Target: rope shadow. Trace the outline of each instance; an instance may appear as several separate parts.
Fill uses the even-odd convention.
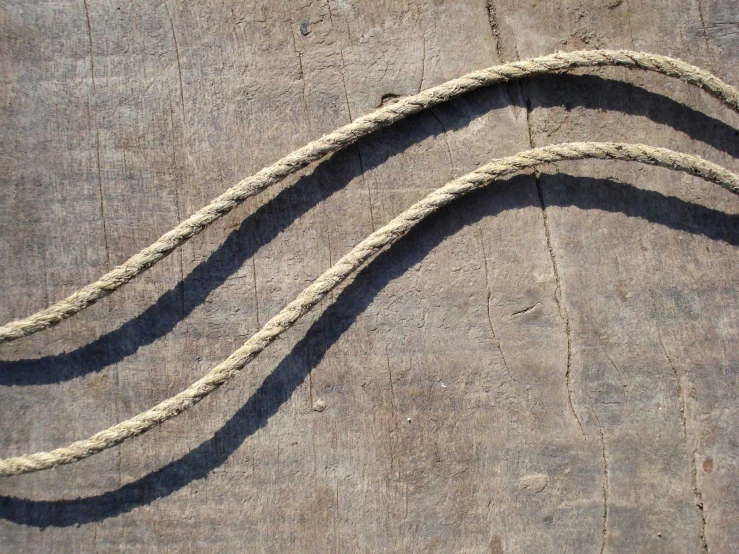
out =
[[[200,264],[175,287],[162,295],[145,311],[95,340],[70,352],[20,360],[0,360],[0,386],[31,386],[63,382],[102,370],[133,355],[141,348],[151,344],[171,331],[186,318],[263,246],[270,242],[294,221],[345,186],[364,171],[374,168],[426,138],[466,127],[471,121],[484,114],[511,104],[524,108],[521,96],[509,93],[515,83],[473,92],[434,108],[434,113],[422,112],[359,141],[358,148],[366,147],[371,155],[364,155],[361,166],[355,149],[349,148],[318,164],[313,172],[303,177],[247,217],[205,261]],[[623,112],[647,117],[739,158],[739,131],[720,121],[662,95],[625,82],[588,75],[563,74],[542,77],[526,82],[538,84],[532,107],[572,106],[577,105],[593,109],[604,109],[616,106]],[[184,289],[186,302],[181,304]],[[547,100],[551,94],[556,100]]]
[[[220,466],[252,435],[262,428],[304,381],[310,372],[388,284],[425,258],[429,252],[448,237],[477,222],[505,211],[539,206],[537,194],[530,177],[518,176],[472,194],[423,221],[405,237],[366,266],[314,323],[305,335],[237,412],[210,438],[182,457],[147,475],[118,489],[91,497],[68,500],[39,501],[0,495],[0,517],[14,523],[36,527],[63,527],[100,521],[115,517],[168,496],[197,480],[207,478],[209,473]],[[572,177],[564,174],[541,175],[543,185],[552,189],[547,205],[572,206],[585,210],[601,210],[640,218],[672,229],[685,231],[739,246],[739,217],[611,180]]]
[[[662,94],[631,83],[589,74],[579,75],[565,73],[539,76],[508,84],[510,105],[526,110],[526,103],[520,93],[519,86],[526,87],[531,109],[564,107],[568,112],[578,106],[593,111],[616,112],[645,118],[683,133],[692,139],[708,145],[735,158],[739,157],[739,130],[722,121]],[[448,129],[459,130],[467,124],[460,124],[460,118],[468,108],[478,112],[487,89],[483,89],[454,99],[432,109],[443,118]]]
[[[372,150],[360,162],[356,148],[344,149],[318,164],[313,171],[282,191],[247,217],[206,260],[202,262],[175,287],[164,293],[148,308],[116,329],[73,351],[37,358],[14,360],[0,360],[0,386],[31,386],[63,382],[100,371],[135,354],[139,349],[153,343],[170,332],[185,319],[262,247],[268,244],[300,217],[346,186],[363,172],[376,167],[425,139],[445,132],[430,113],[420,113],[359,142],[358,146]],[[506,103],[494,97],[479,108],[487,111],[503,108]],[[465,124],[480,114],[470,110]],[[186,302],[182,302],[184,289]]]
[[[735,158],[739,158],[739,130],[723,122],[657,92],[651,91],[640,86],[595,75],[585,75],[561,74],[526,80],[530,96],[531,106],[535,108],[545,108],[562,107],[569,111],[576,107],[580,107],[595,111],[616,112],[647,118],[655,123],[662,124],[727,154]]]

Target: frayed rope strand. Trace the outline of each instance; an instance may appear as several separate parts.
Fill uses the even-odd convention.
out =
[[[739,176],[713,163],[695,156],[638,144],[584,142],[561,144],[534,149],[496,160],[438,189],[362,241],[332,267],[318,278],[230,356],[185,390],[137,416],[117,424],[88,438],[59,449],[0,460],[0,475],[7,476],[38,471],[76,462],[119,444],[156,426],[190,408],[233,377],[279,336],[290,328],[333,289],[377,253],[395,242],[423,219],[458,198],[505,176],[546,164],[567,160],[595,159],[630,161],[664,167],[698,176],[722,186],[733,193],[739,195]]]
[[[0,326],[0,343],[13,341],[49,328],[72,316],[121,287],[168,255],[192,237],[231,211],[249,197],[253,196],[293,174],[313,162],[347,147],[359,139],[409,116],[479,88],[538,75],[561,72],[581,68],[617,66],[650,71],[677,78],[703,89],[733,109],[739,112],[739,91],[708,72],[679,60],[655,54],[622,50],[596,50],[561,53],[500,65],[474,72],[400,100],[364,116],[310,143],[286,156],[274,164],[243,180],[144,249],[94,282],[78,290],[66,298],[30,316]]]

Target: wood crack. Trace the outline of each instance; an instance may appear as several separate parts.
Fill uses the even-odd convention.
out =
[[[90,134],[95,128],[94,136],[97,178],[100,202],[100,209],[103,231],[106,265],[106,269],[110,269],[110,257],[108,236],[105,211],[102,179],[101,156],[99,132],[93,122],[91,102],[88,96],[87,105],[87,111]],[[90,15],[87,0],[83,0],[85,14],[88,39],[88,51],[90,62],[90,69],[93,98],[96,94],[95,69],[93,49],[93,44]]]
[[[186,304],[185,281],[183,255],[183,249],[178,249],[178,255],[180,274],[180,281],[179,286],[180,290],[181,312],[181,317],[184,321],[186,310]],[[182,220],[182,216],[180,204],[179,183],[177,177],[177,168],[176,151],[173,144],[172,153],[173,174],[175,177],[175,187],[174,185],[176,214],[178,223]],[[175,128],[174,119],[174,111],[171,100],[171,95],[168,95],[170,118],[170,123],[173,133]]]
[[[698,485],[698,478],[697,465],[695,459],[697,455],[697,450],[694,450],[691,456],[690,465],[692,478],[693,492],[696,506],[699,510],[700,536],[702,547],[702,552],[707,553],[710,551],[706,535],[707,521],[704,506],[703,495]]]
[[[110,269],[111,264],[110,259],[110,253],[107,227],[105,206],[102,179],[101,160],[101,153],[99,137],[99,133],[97,129],[95,131],[95,139],[96,159],[98,188],[100,201],[100,212],[102,221],[104,245],[106,262],[106,269]],[[90,106],[88,101],[88,114],[91,119]],[[92,125],[92,121],[90,121],[90,125]]]
[[[711,50],[708,32],[704,16],[702,0],[697,0],[697,5],[699,17],[701,25],[703,38],[706,46],[708,59],[712,70],[716,70],[716,65]]]
[[[661,334],[658,328],[658,341],[665,357],[672,371],[676,381],[676,393],[678,397],[679,414],[682,428],[683,439],[689,444],[688,428],[686,415],[687,411],[686,401],[687,393],[683,377],[677,369],[664,344]],[[705,554],[710,551],[706,536],[706,527],[707,523],[702,493],[699,488],[698,483],[698,471],[696,461],[698,454],[698,448],[691,449],[690,462],[691,481],[692,485],[695,504],[699,511],[700,538],[702,546],[702,550]]]
[[[609,506],[610,494],[609,463],[606,446],[605,436],[602,424],[595,408],[595,405],[588,389],[587,393],[589,400],[591,411],[596,422],[601,444],[601,453],[603,465],[603,478],[602,487],[603,509],[601,531],[601,543],[599,553],[603,554],[605,550],[607,542],[608,528]]]
[[[607,542],[608,525],[609,507],[610,485],[609,472],[609,465],[606,447],[605,438],[600,420],[596,415],[596,419],[598,423],[598,427],[601,440],[603,467],[603,506],[602,537],[600,554],[604,553]]]
[[[602,526],[601,533],[601,544],[599,553],[603,554],[605,550],[607,542],[608,526],[610,489],[609,468],[609,464],[606,447],[605,436],[601,422],[596,412],[591,398],[591,407],[593,415],[597,423],[601,445],[601,451],[603,463],[603,482],[602,486],[603,504]]]
[[[89,96],[86,105],[90,133],[94,127],[94,135],[96,168],[99,198],[99,206],[103,232],[103,240],[105,255],[106,271],[111,268],[110,253],[102,179],[101,154],[99,131],[93,121],[91,102]],[[95,68],[94,61],[92,33],[88,2],[83,0],[88,38],[88,49],[90,61],[90,69],[92,89],[92,97],[96,96]],[[114,407],[114,416],[116,421],[120,420],[120,404],[121,392],[119,367],[115,366],[113,386],[115,390]],[[118,487],[122,486],[122,458],[121,449],[118,448],[116,458],[116,468],[118,479]],[[107,348],[103,355],[107,356]]]
[[[555,280],[555,287],[554,300],[556,304],[558,313],[564,324],[566,337],[567,349],[565,380],[568,408],[576,421],[584,440],[586,435],[580,418],[575,409],[573,399],[574,393],[571,382],[572,360],[572,343],[570,317],[562,301],[562,288],[559,270],[552,244],[551,230],[541,184],[539,171],[535,171],[534,175],[537,194],[541,210],[547,246]],[[525,103],[527,128],[530,147],[535,148],[530,118],[532,108],[531,103],[521,84],[521,93]]]
[[[554,273],[556,285],[554,298],[560,317],[563,321],[565,326],[567,349],[565,380],[567,394],[568,404],[570,411],[576,420],[583,437],[586,437],[582,423],[575,409],[573,400],[574,392],[572,386],[572,345],[571,326],[568,313],[561,300],[561,281],[556,260],[552,246],[551,233],[539,176],[538,173],[535,177],[537,192],[543,216],[547,245]]]
[[[494,40],[496,53],[499,61],[503,61],[502,45],[497,15],[497,11],[494,0],[486,0],[485,5],[488,17],[488,23]]]

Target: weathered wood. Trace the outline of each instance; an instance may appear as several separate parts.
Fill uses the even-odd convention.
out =
[[[136,440],[70,467],[0,481],[0,543],[7,552],[218,551],[571,552],[735,552],[739,543],[739,443],[739,294],[739,202],[727,191],[669,171],[619,163],[579,162],[508,181],[453,205],[384,254],[311,317],[267,350],[241,377],[189,412]],[[88,282],[148,243],[243,176],[396,95],[405,95],[496,62],[588,47],[632,48],[681,57],[739,85],[738,1],[399,1],[107,3],[88,0],[73,4],[19,2],[0,9],[1,112],[0,320],[24,316]],[[484,90],[395,125],[243,206],[119,292],[52,330],[1,348],[0,456],[66,445],[174,394],[218,362],[357,241],[434,188],[490,159],[537,145],[573,140],[639,141],[697,154],[739,171],[738,117],[704,94],[659,76],[609,69],[582,76],[555,76]]]

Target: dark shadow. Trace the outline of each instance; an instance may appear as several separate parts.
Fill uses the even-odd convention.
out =
[[[608,112],[617,112],[644,117],[656,123],[664,125],[730,155],[735,158],[739,158],[739,130],[723,122],[663,95],[623,81],[608,79],[595,75],[584,75],[562,74],[544,76],[526,81],[532,108],[564,107],[567,111],[577,107]],[[689,87],[672,79],[666,79],[666,84],[673,84],[678,87]],[[710,102],[716,102],[723,110],[732,111],[717,100],[711,98]],[[592,138],[582,137],[576,140],[592,140]],[[670,146],[655,143],[654,146]]]
[[[225,462],[250,436],[257,432],[292,394],[329,350],[387,284],[421,261],[436,246],[446,238],[485,217],[492,217],[503,211],[539,205],[535,187],[530,177],[518,176],[472,194],[430,217],[390,249],[382,253],[357,275],[356,279],[345,288],[248,400],[213,436],[179,459],[140,479],[115,490],[91,497],[70,500],[38,501],[0,495],[0,517],[11,522],[43,528],[51,526],[61,527],[98,521],[123,514],[167,496],[196,480],[202,479]],[[675,198],[608,180],[557,175],[541,175],[542,182],[547,191],[547,205],[560,205],[622,213],[668,227],[739,245],[739,216],[727,214]]]
[[[673,196],[666,196],[657,191],[641,189],[629,184],[607,179],[599,179],[583,177],[574,177],[563,174],[552,175],[542,174],[540,180],[546,206],[575,207],[584,210],[599,210],[612,213],[621,213],[630,217],[640,218],[674,230],[684,231],[694,235],[701,235],[713,240],[739,246],[739,215],[728,214],[718,210],[689,202]],[[706,186],[718,186],[708,182]]]
[[[201,263],[176,286],[159,297],[155,303],[137,316],[91,342],[72,351],[34,359],[0,360],[0,386],[28,386],[62,382],[99,371],[130,356],[170,332],[232,275],[263,246],[269,243],[293,222],[349,183],[361,173],[377,166],[421,141],[444,132],[435,117],[426,111],[410,117],[359,142],[357,146],[343,150],[317,165],[313,171],[282,191],[247,217],[206,260]],[[469,109],[459,122],[462,127],[482,113],[501,108],[507,104],[506,100],[489,95],[474,109]],[[364,150],[360,163],[358,147]]]
[[[272,240],[295,220],[353,180],[360,172],[377,166],[423,139],[466,126],[473,120],[488,112],[510,105],[524,106],[517,83],[479,90],[434,108],[434,113],[422,112],[360,141],[357,147],[340,152],[318,165],[312,173],[303,177],[247,217],[243,222],[208,259],[199,265],[177,286],[164,294],[152,305],[139,315],[93,341],[70,352],[30,359],[0,361],[0,386],[39,385],[60,382],[99,371],[130,356],[168,333],[232,275],[257,251]],[[531,107],[562,105],[569,107],[576,105],[594,109],[610,109],[647,117],[739,158],[739,132],[722,122],[664,96],[630,84],[594,76],[577,76],[564,74],[541,77],[527,83],[536,83]],[[715,234],[711,238],[735,243],[733,238],[719,238],[725,234],[706,231]],[[359,149],[363,151],[361,165],[358,155]]]
[[[345,185],[358,175],[355,152],[343,151],[320,165],[309,175],[303,177],[247,217],[206,260],[201,263],[176,286],[159,297],[156,302],[140,314],[114,330],[73,351],[39,358],[13,361],[0,361],[0,385],[38,385],[65,381],[87,374],[97,372],[136,353],[138,349],[150,344],[169,333],[197,307],[202,304],[210,293],[221,285],[243,265],[258,249],[271,241],[294,220],[317,205],[329,195]]]

